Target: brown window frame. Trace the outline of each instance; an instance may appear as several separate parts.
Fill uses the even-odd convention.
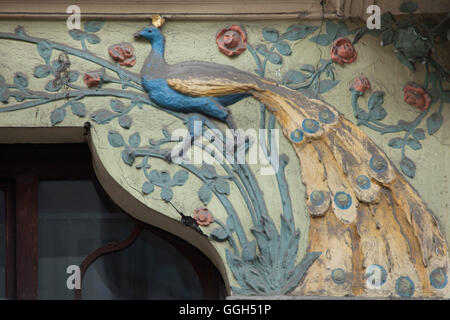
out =
[[[91,154],[86,144],[82,143],[67,144],[0,144],[0,190],[5,192],[7,201],[6,210],[6,299],[23,299],[30,300],[38,298],[38,243],[39,239],[38,228],[38,205],[37,200],[39,180],[72,179],[96,179],[95,173],[91,163]],[[144,228],[167,241],[187,258],[198,275],[205,299],[223,299],[226,295],[225,286],[222,279],[217,279],[213,274],[220,274],[210,261],[197,249],[184,240],[155,227],[145,224]]]

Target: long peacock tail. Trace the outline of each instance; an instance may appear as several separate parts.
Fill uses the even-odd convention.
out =
[[[450,297],[449,289],[446,285],[448,277],[448,259],[447,246],[433,214],[418,194],[399,172],[381,149],[361,130],[330,105],[320,100],[307,98],[302,94],[273,82],[245,73],[228,72],[224,70],[216,77],[201,78],[167,79],[171,87],[186,94],[196,96],[216,96],[247,92],[262,103],[275,115],[285,135],[291,142],[301,163],[302,181],[306,187],[308,212],[311,217],[309,236],[309,251],[322,251],[321,256],[311,267],[303,282],[292,294],[297,295],[346,295],[351,292],[356,296],[392,296]]]

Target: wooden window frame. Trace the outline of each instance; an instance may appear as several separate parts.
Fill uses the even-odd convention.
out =
[[[2,152],[0,156],[0,190],[6,193],[6,247],[6,298],[33,300],[38,298],[38,264],[39,260],[38,249],[38,205],[37,201],[39,180],[72,179],[96,179],[93,167],[90,161],[86,161],[87,157],[91,160],[91,154],[86,144],[22,144],[0,145]],[[205,299],[226,298],[225,284],[214,276],[212,270],[213,264],[204,263],[209,259],[187,242],[160,229],[146,224],[144,228],[167,241],[186,257],[198,275]],[[33,159],[22,156],[33,154]],[[215,274],[220,274],[217,268]],[[222,290],[217,290],[218,285]]]

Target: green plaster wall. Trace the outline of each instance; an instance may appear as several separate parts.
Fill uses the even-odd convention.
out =
[[[363,75],[369,78],[372,86],[371,90],[358,100],[361,106],[365,105],[371,92],[381,89],[386,93],[384,107],[389,114],[385,122],[395,124],[399,119],[410,121],[420,112],[403,102],[403,87],[407,81],[423,82],[425,67],[419,66],[415,74],[397,61],[392,46],[380,47],[378,38],[366,36],[355,46],[359,56],[355,63],[342,67],[337,64],[335,74],[340,83],[321,97],[334,106],[349,119],[354,121],[349,89],[355,77]],[[135,107],[130,114],[134,125],[128,130],[121,128],[116,119],[105,125],[94,125],[91,130],[93,145],[107,171],[128,193],[147,206],[178,221],[180,217],[170,205],[161,200],[158,187],[151,195],[143,195],[140,188],[145,181],[142,172],[126,165],[120,159],[120,150],[111,147],[107,140],[108,132],[112,129],[118,131],[127,139],[132,133],[139,131],[143,142],[162,138],[161,128],[166,127],[170,132],[182,126],[180,121],[161,111],[146,105],[142,110]],[[450,243],[450,181],[450,133],[450,110],[446,104],[443,111],[444,123],[441,129],[431,137],[427,134],[421,150],[407,152],[408,156],[417,164],[416,178],[408,179],[434,212],[439,221],[440,227]],[[166,57],[168,64],[191,60],[199,60],[231,65],[243,70],[254,73],[256,65],[248,50],[239,56],[230,59],[218,51],[215,41],[215,33],[229,23],[220,21],[214,22],[168,21],[162,29],[166,39]],[[29,88],[42,91],[48,79],[37,79],[32,76],[32,69],[43,62],[34,44],[0,39],[0,74],[10,83],[15,72],[21,72],[29,76]],[[102,42],[95,45],[87,44],[88,50],[107,60],[111,60],[107,51],[107,46],[125,41],[131,43],[135,49],[137,63],[130,70],[138,73],[151,48],[148,43],[134,41],[133,34],[145,25],[141,22],[125,21],[107,21],[98,34]],[[286,169],[296,226],[301,232],[298,260],[307,250],[309,220],[305,207],[305,188],[301,182],[299,162],[290,142],[280,133],[280,153],[284,153],[291,159]],[[282,66],[267,64],[267,77],[281,82],[281,75],[306,63],[316,65],[320,59],[330,59],[329,46],[318,46],[307,38],[293,42],[291,57],[285,57]],[[69,36],[64,21],[14,21],[0,21],[0,32],[12,32],[17,24],[23,26],[28,34],[80,48],[80,43]],[[51,127],[50,114],[62,102],[57,102],[25,110],[0,114],[0,127]],[[203,206],[196,193],[203,184],[191,174],[185,186],[173,188],[174,194],[172,202],[186,214],[192,214],[194,209]],[[258,166],[251,166],[263,192],[269,212],[278,228],[280,223],[281,202],[275,177],[258,175]],[[250,97],[230,107],[238,127],[258,129],[259,124],[259,104]],[[271,27],[283,32],[290,25],[299,21],[230,21],[244,26],[251,44],[256,45],[264,41],[262,34],[263,27]],[[238,213],[248,237],[252,237],[250,230],[251,223],[246,205],[232,184],[230,199]],[[394,135],[389,134],[383,135],[363,127],[364,131],[384,150],[397,166],[400,160],[400,151],[388,147],[388,142]],[[78,70],[81,75],[76,84],[83,87],[82,74],[99,68],[96,65],[71,56],[71,70]],[[88,114],[100,108],[109,108],[109,97],[83,98]],[[215,217],[225,222],[227,212],[214,196],[208,207]],[[80,118],[68,112],[65,120],[55,127],[67,127],[82,126],[88,118]],[[167,170],[172,174],[180,169],[161,160],[152,159],[152,169]],[[223,260],[226,243],[212,242]],[[0,130],[0,142],[9,142],[8,130]],[[232,287],[237,283],[228,268],[228,278]],[[321,26],[321,21],[308,21],[307,24]],[[202,229],[207,233],[215,226],[211,226]],[[350,30],[358,25],[349,23]],[[53,52],[52,60],[58,56]],[[10,104],[16,103],[12,98]],[[125,104],[130,103],[123,98]],[[421,127],[426,129],[423,122]]]

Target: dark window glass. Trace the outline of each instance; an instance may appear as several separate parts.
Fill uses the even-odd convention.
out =
[[[128,237],[134,228],[135,221],[112,202],[95,180],[49,180],[39,182],[38,206],[39,216],[39,299],[74,299],[74,291],[67,288],[66,281],[69,276],[66,272],[68,265],[80,265],[84,258],[94,250],[113,241],[121,241]],[[141,235],[134,244],[123,250],[102,256],[91,264],[82,283],[83,299],[203,299],[200,281],[190,262],[173,245],[145,228]]]
[[[6,200],[6,196],[4,191],[0,190],[0,299],[4,299],[6,296],[6,290],[5,292],[6,284],[6,276],[5,272],[6,260]]]

